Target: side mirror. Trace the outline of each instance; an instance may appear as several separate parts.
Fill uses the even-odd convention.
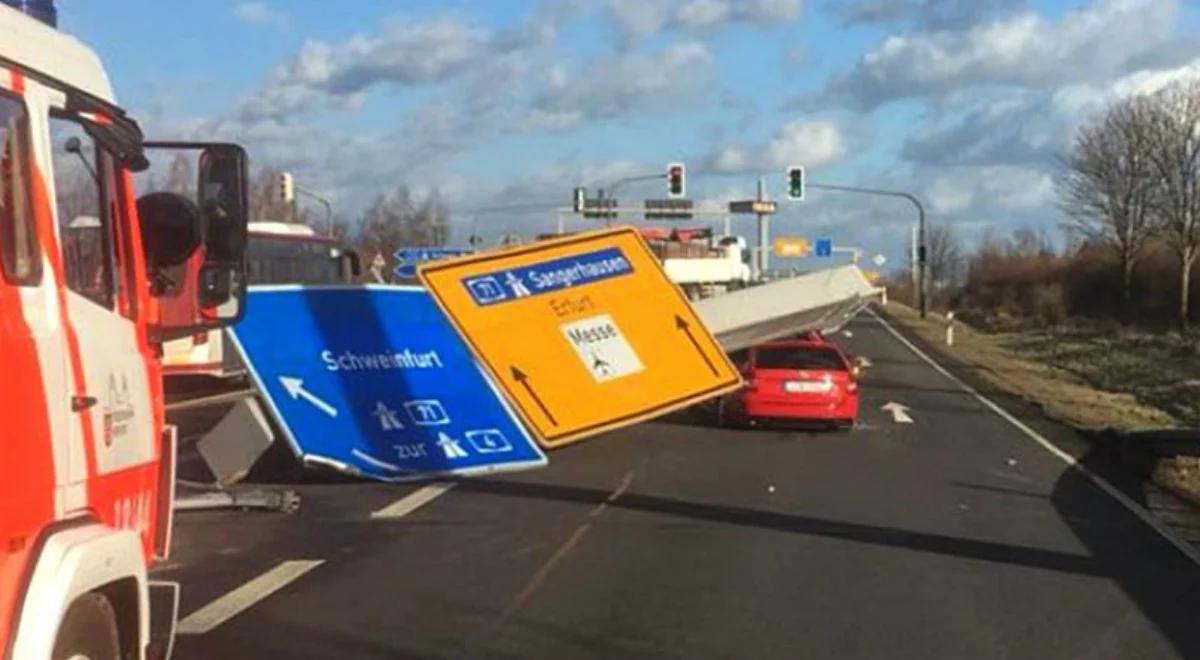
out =
[[[865,371],[868,366],[870,366],[870,362],[865,358],[856,356],[856,357],[851,358],[851,374],[855,377],[860,377]]]
[[[150,192],[137,201],[153,295],[162,298],[160,318],[154,328],[154,339],[165,341],[231,325],[243,316],[247,282],[246,251],[248,240],[247,156],[239,145],[219,143],[146,142],[145,146],[152,163],[143,180],[153,185],[162,183],[167,190]]]
[[[248,241],[248,206],[246,153],[239,145],[219,144],[206,147],[200,154],[197,189],[200,206],[206,220],[205,257],[200,269],[199,301],[202,313],[216,320],[229,319],[224,325],[230,325],[241,318],[246,286],[246,248]]]

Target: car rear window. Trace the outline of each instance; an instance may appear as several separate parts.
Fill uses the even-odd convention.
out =
[[[843,371],[847,368],[840,355],[835,349],[829,348],[801,346],[792,346],[788,347],[763,347],[756,350],[755,368],[776,369],[829,370]]]

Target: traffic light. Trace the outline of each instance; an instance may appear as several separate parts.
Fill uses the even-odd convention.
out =
[[[575,213],[581,213],[584,209],[586,197],[586,189],[581,187],[575,187],[573,195],[573,208]]]
[[[279,175],[279,186],[278,190],[281,201],[288,203],[292,203],[295,196],[295,190],[293,177],[292,173],[284,172]]]
[[[803,201],[805,197],[805,169],[801,166],[792,166],[787,169],[787,181],[788,198],[797,201]]]
[[[667,168],[668,190],[668,196],[671,198],[680,198],[684,197],[686,192],[685,181],[685,167],[683,163],[670,163]]]

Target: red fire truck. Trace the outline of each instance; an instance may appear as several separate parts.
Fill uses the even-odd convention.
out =
[[[138,125],[117,105],[101,62],[87,46],[3,1],[0,7],[0,278],[0,523],[0,658],[158,658],[168,652],[173,613],[152,616],[151,603],[160,601],[147,576],[147,566],[168,552],[173,498],[174,432],[164,422],[160,355],[163,342],[222,327],[240,318],[245,290],[246,166],[244,150],[232,144],[145,143]],[[159,191],[135,198],[132,173],[147,168],[150,149],[168,150],[194,160],[193,195]],[[169,319],[159,312],[161,298],[194,295],[203,310],[201,318]],[[204,262],[193,277],[180,277],[181,264],[200,253]],[[45,15],[48,2],[26,0],[26,9]],[[163,585],[167,610],[177,601],[177,591]],[[168,633],[155,640],[150,630],[162,627]]]

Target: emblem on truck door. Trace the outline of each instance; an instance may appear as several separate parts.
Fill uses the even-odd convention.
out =
[[[103,435],[105,446],[110,447],[115,439],[128,434],[130,424],[134,416],[134,411],[129,392],[128,383],[125,375],[110,372],[108,379],[108,386],[103,413]]]

